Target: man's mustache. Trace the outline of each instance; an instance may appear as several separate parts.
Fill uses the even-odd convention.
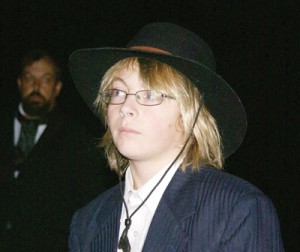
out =
[[[30,102],[31,98],[35,96],[37,96],[41,98],[43,100],[45,100],[44,96],[42,95],[37,91],[34,91],[28,95],[25,99],[26,100],[29,102]]]
[[[28,97],[29,98],[34,96],[38,96],[44,99],[44,98],[38,91],[34,91],[31,93],[30,94]]]

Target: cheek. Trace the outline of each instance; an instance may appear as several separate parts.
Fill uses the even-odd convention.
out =
[[[39,91],[43,96],[48,97],[54,97],[56,96],[56,92],[54,87],[47,86],[43,85],[41,85]]]
[[[26,87],[24,84],[22,87],[21,85],[20,92],[23,97],[24,97],[28,96],[32,91],[32,87],[30,85],[26,85]]]
[[[114,123],[116,120],[118,114],[118,110],[117,112],[116,108],[109,106],[108,105],[107,114],[107,124],[109,127],[114,125]]]
[[[164,128],[161,129],[165,132],[161,132],[161,136],[163,134],[165,134],[166,137],[171,138],[176,141],[179,139],[183,139],[184,137],[184,132],[180,115],[178,115],[176,119],[176,117],[170,118],[170,119]],[[160,122],[162,126],[166,119],[167,118],[162,118],[163,119]]]
[[[174,124],[175,122],[165,117],[161,117],[153,116],[145,125],[148,129],[149,132],[155,132],[157,138],[162,138],[174,132],[175,124]]]

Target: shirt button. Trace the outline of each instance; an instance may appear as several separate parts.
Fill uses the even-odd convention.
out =
[[[138,237],[139,233],[138,235],[138,231],[134,231],[133,235],[134,237]]]

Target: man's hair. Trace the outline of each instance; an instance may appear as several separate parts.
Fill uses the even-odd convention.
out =
[[[196,87],[185,75],[168,65],[152,59],[138,58],[128,58],[118,62],[107,71],[102,80],[98,95],[95,104],[100,116],[107,127],[107,109],[108,105],[101,100],[100,93],[109,89],[116,74],[123,69],[132,69],[137,66],[138,67],[140,76],[146,88],[162,92],[175,98],[178,103],[181,114],[180,126],[184,129],[185,139],[189,138],[185,151],[182,155],[183,159],[182,169],[184,170],[190,164],[193,170],[198,170],[206,164],[221,169],[223,165],[223,156],[222,152],[221,139],[215,120],[206,107],[199,91]],[[112,169],[117,171],[119,164],[122,173],[128,165],[128,159],[120,154],[114,145],[110,131],[107,129],[101,141],[100,146],[104,148],[107,158]],[[195,118],[199,109],[198,119]],[[192,129],[195,119],[196,121],[194,128]]]
[[[56,81],[59,81],[61,78],[61,69],[58,62],[54,57],[54,56],[50,54],[47,50],[41,49],[33,49],[25,54],[22,58],[20,62],[20,69],[19,76],[21,76],[22,75],[25,68],[26,67],[32,65],[33,63],[42,59],[45,59],[49,61],[54,66],[56,77]]]

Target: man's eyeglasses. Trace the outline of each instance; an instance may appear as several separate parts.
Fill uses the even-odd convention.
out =
[[[116,89],[108,89],[101,93],[100,94],[103,101],[108,104],[112,105],[116,105],[123,104],[125,101],[128,95],[134,95],[136,99],[136,100],[140,105],[149,106],[153,106],[161,104],[163,100],[163,98],[167,98],[174,99],[174,98],[160,92],[152,90],[141,90],[135,93],[128,93],[122,90]]]

